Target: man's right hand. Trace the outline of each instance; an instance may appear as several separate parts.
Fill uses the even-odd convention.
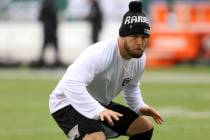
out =
[[[121,116],[122,118],[123,114],[107,109],[105,109],[99,113],[99,117],[100,121],[108,121],[109,125],[111,126],[115,125],[114,124],[113,118],[115,121],[118,121]]]

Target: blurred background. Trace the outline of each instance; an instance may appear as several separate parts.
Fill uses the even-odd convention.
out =
[[[104,39],[118,36],[118,31],[121,23],[122,17],[128,9],[129,0],[98,0],[94,7],[90,0],[0,0],[0,115],[0,140],[33,140],[37,139],[44,140],[65,140],[66,138],[50,116],[48,106],[48,97],[65,71],[66,67],[71,64],[80,53],[91,44]],[[142,78],[141,86],[145,101],[159,110],[165,120],[164,125],[160,126],[155,125],[154,140],[162,140],[166,139],[175,140],[179,139],[184,140],[197,140],[210,138],[210,107],[210,17],[210,0],[142,0],[144,5],[144,9],[151,23],[151,35],[146,53],[147,53],[147,61],[145,73]],[[124,103],[120,94],[115,100],[121,103]],[[115,140],[126,140],[126,137],[120,137]],[[93,8],[98,9],[94,12]]]
[[[144,10],[149,18],[151,23],[151,36],[147,50],[148,56],[147,66],[149,67],[172,66],[183,63],[194,64],[210,64],[210,2],[207,0],[181,0],[176,1],[170,0],[166,1],[162,0],[143,0]],[[0,0],[0,66],[6,66],[29,65],[33,62],[39,59],[40,55],[42,55],[42,49],[44,38],[42,23],[40,19],[41,10],[43,5],[43,0]],[[60,61],[66,64],[72,63],[82,50],[92,43],[91,37],[92,31],[91,22],[88,18],[91,10],[91,0],[55,0],[55,5],[57,21],[57,33],[57,48],[59,48],[59,52]],[[103,17],[100,31],[96,32],[99,41],[108,38],[117,36],[123,14],[128,10],[128,0],[97,0]],[[47,47],[46,52],[44,56],[48,64],[55,60],[53,47]],[[49,44],[47,45],[53,45],[53,43]]]

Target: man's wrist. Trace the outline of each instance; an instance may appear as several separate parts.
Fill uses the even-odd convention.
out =
[[[145,115],[146,110],[150,107],[150,106],[146,104],[140,108],[139,112],[143,115]]]

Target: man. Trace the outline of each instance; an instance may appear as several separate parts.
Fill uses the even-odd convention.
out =
[[[163,119],[155,109],[145,104],[142,98],[139,86],[139,81],[144,69],[146,57],[144,53],[148,39],[150,29],[147,18],[145,16],[142,11],[142,6],[140,1],[132,1],[129,5],[129,11],[124,16],[119,32],[120,37],[99,42],[88,47],[75,61],[67,70],[63,77],[58,84],[51,95],[49,104],[52,115],[60,127],[69,138],[71,140],[104,140],[108,138],[124,135],[128,136],[130,140],[150,140],[152,136],[153,128],[152,124],[146,116],[151,116],[157,124],[162,124]],[[112,101],[115,96],[122,91],[126,102],[129,107],[126,107]]]
[[[91,8],[90,6],[90,11],[88,15],[87,20],[90,22],[91,26],[91,39],[92,43],[96,43],[98,41],[100,30],[101,32],[103,21],[103,14],[99,5],[98,0],[90,0]]]
[[[47,48],[48,47],[53,47],[53,48],[55,51],[55,61],[54,65],[59,65],[60,63],[59,53],[59,49],[57,35],[57,29],[58,23],[57,14],[57,10],[55,5],[55,1],[53,0],[46,0],[42,2],[44,3],[43,4],[40,11],[39,19],[43,24],[43,30],[44,36],[43,43],[41,48],[41,52],[39,60],[39,64],[41,65],[45,64],[44,57],[46,55],[44,55]]]

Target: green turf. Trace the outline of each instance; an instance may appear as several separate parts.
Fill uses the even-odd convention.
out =
[[[17,75],[16,70],[7,72],[1,70],[0,77],[0,140],[67,140],[67,139],[50,116],[48,108],[48,98],[50,93],[58,81],[58,77],[52,78],[51,76],[43,78],[43,75],[32,73],[30,78],[21,75],[13,78],[9,75]],[[168,81],[162,82],[160,78],[158,83],[158,81],[143,80],[141,85],[145,102],[156,107],[162,113],[165,120],[164,124],[161,126],[154,124],[155,128],[153,140],[197,140],[210,138],[210,109],[209,111],[210,103],[210,81],[204,82],[200,81],[192,82],[178,82]],[[164,77],[164,73],[170,71],[171,75],[185,72],[190,73],[190,69],[177,68],[170,70],[158,70]],[[202,68],[201,72],[197,69],[192,71],[192,73],[205,74],[210,76],[209,69]],[[145,72],[146,76],[156,74],[156,70],[150,70]],[[126,140],[126,137],[121,137],[114,140]],[[120,95],[116,100],[116,101],[123,102]],[[166,113],[171,112],[173,113]]]

